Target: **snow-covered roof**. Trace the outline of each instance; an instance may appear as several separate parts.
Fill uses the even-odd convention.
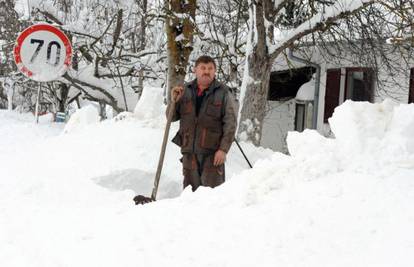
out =
[[[314,100],[315,86],[315,80],[313,77],[310,81],[302,85],[298,91],[295,98],[297,100],[307,101],[311,101]]]

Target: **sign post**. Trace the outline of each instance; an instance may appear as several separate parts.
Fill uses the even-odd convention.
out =
[[[6,90],[8,102],[8,110],[11,111],[13,106],[13,102],[14,86],[14,81],[9,77],[7,77],[4,79],[3,86]]]
[[[38,122],[38,116],[39,102],[41,86],[41,82],[47,82],[55,80],[61,77],[68,69],[72,62],[72,46],[67,36],[58,28],[49,24],[42,23],[31,26],[27,28],[18,36],[14,50],[14,59],[19,71],[32,80],[39,82],[39,87],[37,97],[35,114],[36,118],[36,122]]]
[[[41,82],[39,82],[39,86],[38,88],[36,101],[35,112],[35,120],[37,124],[39,120],[39,103],[40,99],[41,87]]]

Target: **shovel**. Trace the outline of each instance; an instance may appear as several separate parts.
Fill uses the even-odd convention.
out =
[[[163,165],[166,147],[170,128],[173,115],[175,111],[175,104],[176,104],[174,100],[172,100],[170,106],[167,117],[167,121],[164,134],[163,141],[159,158],[158,166],[157,169],[154,182],[154,186],[152,192],[151,197],[147,197],[142,195],[138,195],[133,198],[134,201],[136,205],[143,204],[144,204],[155,201],[158,189],[159,182]]]

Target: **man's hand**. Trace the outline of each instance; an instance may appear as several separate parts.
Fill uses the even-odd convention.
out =
[[[214,166],[219,166],[223,164],[224,164],[224,163],[226,159],[226,152],[225,152],[221,150],[217,150],[215,153],[214,158],[214,163],[213,161]]]
[[[171,98],[173,102],[178,102],[184,93],[184,91],[183,87],[179,86],[176,86],[172,88],[171,93],[171,97],[173,98]]]

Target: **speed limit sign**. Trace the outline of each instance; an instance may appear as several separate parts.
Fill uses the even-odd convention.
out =
[[[31,79],[41,82],[45,82],[54,80],[60,77],[64,74],[71,64],[72,48],[69,40],[65,34],[60,29],[48,24],[38,24],[29,27],[26,29],[18,36],[14,50],[14,57],[16,65],[21,72]]]

